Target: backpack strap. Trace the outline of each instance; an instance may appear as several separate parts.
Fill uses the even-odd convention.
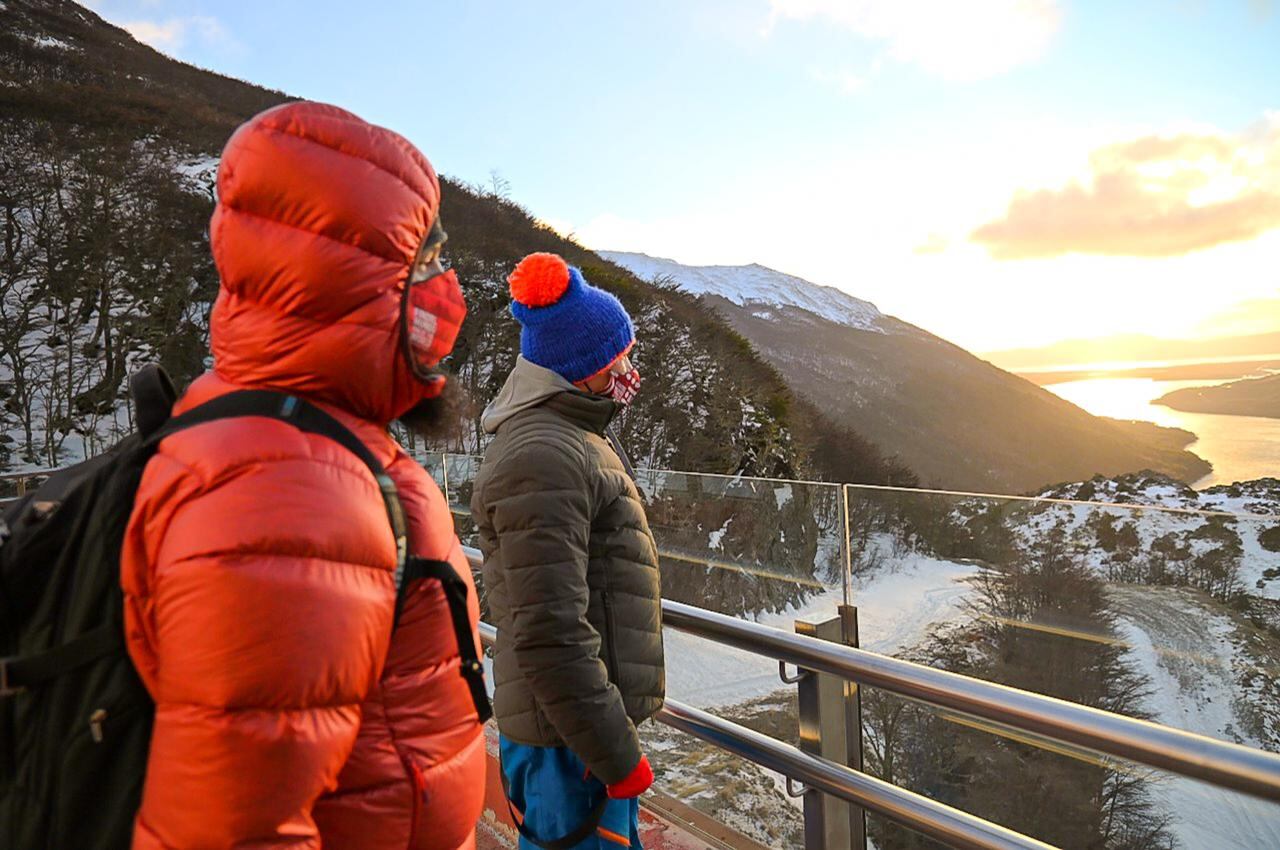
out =
[[[434,579],[440,581],[449,610],[458,648],[461,665],[461,673],[468,685],[480,722],[485,722],[494,715],[486,691],[482,665],[477,653],[471,627],[467,601],[468,590],[466,585],[449,562],[409,556],[405,573],[405,585],[416,579]],[[397,598],[397,608],[403,605],[404,593]]]
[[[89,631],[65,643],[43,652],[30,655],[0,659],[0,697],[11,696],[51,680],[67,672],[103,657],[124,649],[123,634],[118,624],[114,622]]]
[[[358,457],[370,470],[379,486],[396,541],[397,561],[394,577],[396,589],[395,622],[399,619],[410,581],[420,578],[441,579],[462,658],[462,675],[466,678],[482,722],[493,716],[484,687],[482,668],[475,651],[466,604],[466,585],[447,563],[415,558],[412,572],[406,573],[409,546],[407,523],[394,481],[366,445],[330,414],[301,398],[267,390],[240,390],[224,395],[170,418],[172,385],[160,367],[145,367],[131,381],[144,448],[151,451],[165,438],[190,427],[223,419],[257,416],[283,421],[303,431],[331,439]],[[0,658],[0,698],[12,696],[123,648],[123,636],[117,623],[92,630],[50,650],[25,656]]]
[[[407,523],[394,481],[365,444],[336,419],[320,408],[298,397],[267,390],[240,390],[215,398],[165,422],[163,426],[147,437],[147,445],[153,445],[179,431],[205,423],[223,419],[256,416],[284,421],[305,432],[323,436],[339,444],[356,456],[369,468],[379,486],[396,541],[397,564],[394,576],[397,593],[397,609],[401,604],[399,597],[405,589],[404,572],[408,550]]]

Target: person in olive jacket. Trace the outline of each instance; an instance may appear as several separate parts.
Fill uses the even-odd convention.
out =
[[[635,397],[640,379],[628,356],[635,342],[632,320],[616,297],[587,283],[579,271],[551,253],[526,256],[509,278],[513,313],[522,326],[521,355],[501,392],[485,412],[482,425],[493,437],[475,484],[472,506],[484,557],[483,572],[492,619],[498,630],[494,667],[495,701],[505,786],[521,830],[521,847],[639,848],[637,799],[654,777],[635,727],[661,709],[665,691],[658,556],[628,460],[609,426],[616,413]]]

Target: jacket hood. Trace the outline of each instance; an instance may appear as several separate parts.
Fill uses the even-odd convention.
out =
[[[334,106],[300,101],[268,110],[245,123],[232,135],[223,152],[217,176],[217,204],[210,226],[211,247],[222,285],[210,318],[214,369],[221,378],[240,385],[278,389],[328,403],[383,425],[400,416],[429,393],[413,376],[400,350],[399,324],[403,287],[420,244],[439,211],[439,181],[429,161],[406,139]]]
[[[498,395],[487,407],[482,417],[482,425],[486,433],[495,434],[501,425],[517,413],[541,405],[550,399],[567,392],[579,394],[578,390],[567,380],[557,373],[519,356],[516,364]]]

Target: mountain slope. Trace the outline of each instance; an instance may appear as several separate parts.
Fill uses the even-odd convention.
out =
[[[838,314],[821,315],[800,305],[825,297],[830,290],[755,265],[739,269],[751,286],[735,288],[731,269],[715,268],[716,287],[702,285],[706,270],[637,255],[604,251],[600,255],[639,273],[655,274],[697,292],[783,374],[789,385],[914,470],[928,486],[1022,493],[1056,482],[1151,469],[1191,482],[1209,471],[1209,464],[1181,449],[1193,438],[1186,433],[1171,434],[1148,426],[1098,418],[1025,380],[981,360],[957,346],[849,297],[867,318],[863,323],[833,320]]]

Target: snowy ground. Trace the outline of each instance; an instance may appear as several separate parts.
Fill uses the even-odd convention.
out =
[[[961,603],[971,586],[965,581],[976,572],[973,566],[916,555],[909,555],[898,564],[886,567],[869,578],[855,577],[852,601],[858,608],[861,647],[885,654],[894,654],[923,640],[938,625],[958,618]],[[667,660],[667,691],[672,698],[703,708],[739,704],[768,695],[782,688],[776,661],[724,646],[667,627],[664,631]],[[842,599],[842,590],[838,586],[809,598],[805,603],[776,614],[759,615],[758,622],[792,632],[796,620],[817,621],[833,618]]]
[[[651,726],[644,731],[645,745],[659,751],[655,761],[661,788],[771,847],[800,847],[802,800],[786,795],[784,778],[668,729]],[[780,682],[776,661],[723,646],[669,628],[665,630],[668,693],[672,698],[716,711],[778,739],[791,740],[797,733],[794,704],[795,686]],[[938,626],[961,618],[961,604],[971,588],[967,580],[976,572],[974,566],[911,554],[868,577],[855,577],[852,601],[858,606],[861,646],[890,655],[922,643]],[[844,592],[837,586],[781,613],[760,615],[756,621],[791,632],[796,620],[820,621],[835,616]]]
[[[1275,657],[1258,659],[1245,650],[1245,638],[1252,627],[1206,595],[1185,589],[1117,585],[1108,590],[1120,617],[1120,638],[1130,645],[1126,656],[1152,681],[1152,693],[1144,706],[1157,722],[1219,739],[1275,750],[1278,706],[1273,686],[1259,694],[1257,678],[1273,683]],[[1166,776],[1152,784],[1153,795],[1173,818],[1172,828],[1185,850],[1251,850],[1280,847],[1280,805],[1180,777]],[[1252,689],[1241,688],[1242,675],[1256,684]]]
[[[1239,536],[1242,549],[1238,578],[1244,591],[1266,599],[1280,599],[1280,553],[1262,547],[1259,535],[1280,525],[1280,482],[1272,478],[1215,487],[1200,491],[1163,478],[1134,475],[1115,480],[1098,480],[1056,488],[1042,495],[1063,498],[1076,498],[1080,488],[1089,487],[1089,501],[1105,503],[1043,503],[1015,532],[1026,548],[1060,522],[1071,540],[1081,543],[1093,540],[1085,528],[1088,521],[1102,514],[1114,517],[1122,525],[1132,525],[1137,532],[1140,551],[1148,551],[1157,538],[1171,534],[1195,554],[1199,554],[1217,545],[1213,540],[1196,540],[1193,533],[1220,513],[1232,514],[1231,528]],[[1086,561],[1104,575],[1108,553],[1095,548],[1085,553]]]

